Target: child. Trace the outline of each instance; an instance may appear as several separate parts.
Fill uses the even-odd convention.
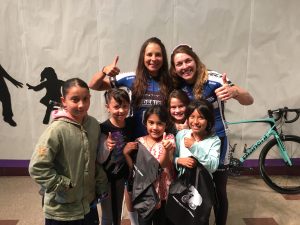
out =
[[[175,89],[170,93],[168,101],[168,105],[170,117],[174,125],[175,130],[175,134],[179,131],[183,129],[188,129],[188,127],[186,119],[186,108],[188,105],[190,101],[186,93],[179,89]]]
[[[52,225],[67,224],[74,225],[99,224],[97,209],[89,207],[96,197],[101,195],[107,191],[107,178],[101,166],[96,164],[96,160],[98,140],[100,130],[97,120],[87,114],[90,104],[90,93],[87,84],[79,78],[74,78],[66,81],[63,86],[61,98],[63,109],[56,113],[54,120],[41,136],[30,161],[29,170],[30,176],[45,189],[44,203],[45,225]]]
[[[218,168],[221,140],[214,134],[214,121],[213,106],[206,100],[196,100],[189,104],[186,112],[189,129],[184,129],[178,132],[176,136],[176,141],[175,164],[180,176],[182,176],[185,172],[189,173],[192,169],[198,167],[200,163],[209,173],[211,176],[208,175],[198,187],[197,181],[194,185],[196,186],[190,185],[194,188],[194,192],[195,200],[188,200],[194,204],[192,208],[194,210],[198,207],[207,205],[207,209],[201,209],[199,214],[195,214],[194,216],[199,225],[202,224],[208,225],[211,208],[213,206],[215,193],[214,188],[208,188],[204,193],[202,187],[213,187],[212,174]],[[202,205],[201,195],[198,193],[202,193],[203,199],[203,203]],[[212,196],[211,198],[207,198],[208,196]],[[199,197],[197,202],[197,196]]]
[[[152,106],[146,110],[144,117],[144,123],[146,127],[148,135],[136,139],[139,141],[137,160],[135,164],[135,168],[140,168],[135,173],[133,188],[133,201],[134,207],[139,213],[138,219],[139,221],[139,225],[157,224],[167,224],[168,222],[165,215],[165,205],[169,186],[174,177],[174,173],[171,156],[174,153],[175,147],[174,137],[171,133],[166,135],[165,131],[168,120],[168,111],[162,106],[155,105],[157,106]],[[154,169],[154,164],[147,164],[139,161],[139,154],[143,154],[143,151],[148,152],[157,164],[163,168],[162,172],[153,179],[153,183],[155,194],[158,198],[158,201],[154,205],[150,206],[147,201],[147,191],[143,191],[141,195],[138,196],[134,194],[140,191],[139,187],[146,186],[145,183],[148,182],[152,175],[160,173]],[[126,146],[123,153],[129,166],[133,165],[130,154],[134,149],[130,147]],[[139,183],[137,183],[137,173],[143,171],[146,175],[140,177]],[[146,215],[144,212],[149,210],[149,208],[154,209]],[[148,173],[152,173],[148,177]],[[135,204],[138,202],[142,204]],[[142,208],[138,207],[142,206]]]
[[[131,117],[127,117],[130,107],[130,99],[128,93],[122,89],[113,88],[105,92],[106,108],[110,114],[110,118],[104,122],[100,124],[102,134],[101,134],[98,158],[98,162],[103,163],[104,170],[106,171],[109,182],[109,193],[110,197],[102,201],[101,200],[102,218],[102,225],[120,225],[125,182],[128,175],[128,168],[123,153],[123,148],[129,141],[136,149],[137,143],[135,142],[130,142],[134,139],[132,131],[134,123]]]
[[[184,129],[178,132],[176,136],[176,143],[175,162],[176,168],[179,172],[179,175],[183,173],[185,167],[192,168],[196,166],[196,160],[200,163],[211,173],[212,173],[217,169],[219,160],[220,146],[220,139],[215,135],[214,130],[214,120],[213,107],[208,101],[201,99],[190,103],[187,108],[187,113],[186,111],[188,125],[190,129]]]

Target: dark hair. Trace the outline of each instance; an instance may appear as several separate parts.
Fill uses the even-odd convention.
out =
[[[183,53],[188,55],[193,58],[196,64],[196,67],[195,76],[197,76],[194,84],[193,85],[193,93],[195,97],[195,99],[200,99],[202,96],[202,92],[204,83],[207,81],[208,77],[208,72],[206,67],[201,61],[197,55],[193,50],[191,46],[183,44],[184,45],[178,45],[173,51],[171,55],[171,64],[169,72],[173,80],[173,84],[175,88],[179,88],[180,87],[180,83],[184,80],[176,74],[175,64],[174,63],[174,59],[175,55],[179,53]]]
[[[145,66],[144,61],[145,51],[147,46],[152,43],[158,44],[160,46],[162,54],[162,59],[163,63],[161,67],[158,72],[158,76],[157,78],[159,83],[160,89],[162,96],[168,96],[169,93],[172,88],[172,83],[169,75],[168,66],[168,61],[167,56],[166,49],[164,45],[159,38],[155,37],[153,37],[146,40],[141,47],[139,55],[138,64],[136,70],[136,76],[132,89],[132,100],[133,106],[137,107],[140,105],[142,97],[146,92],[148,88],[148,78],[149,74],[147,69]]]
[[[199,114],[201,113],[207,121],[207,125],[206,130],[209,136],[213,134],[214,134],[214,128],[215,122],[214,111],[213,107],[211,103],[204,99],[198,99],[200,100],[195,100],[190,103],[187,108],[186,113],[186,118],[190,117],[190,116],[196,109]]]
[[[127,92],[123,89],[116,88],[112,88],[104,93],[105,100],[106,104],[110,104],[109,103],[113,97],[114,99],[117,103],[121,105],[124,101],[128,103],[130,103],[130,98]]]
[[[168,124],[169,118],[168,113],[166,107],[165,107],[161,105],[154,105],[150,107],[145,111],[144,116],[143,122],[145,126],[147,123],[147,121],[150,116],[150,115],[155,114],[158,116],[161,122]]]
[[[62,88],[62,93],[63,97],[66,97],[67,94],[69,89],[74,86],[78,86],[83,88],[87,88],[85,89],[89,90],[89,88],[86,82],[79,78],[73,78],[66,80],[63,85]]]

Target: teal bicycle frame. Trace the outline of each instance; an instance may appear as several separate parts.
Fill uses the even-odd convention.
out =
[[[242,164],[255,150],[256,152],[257,148],[267,141],[270,136],[274,136],[274,137],[277,141],[277,146],[278,144],[280,154],[283,159],[287,165],[292,165],[292,163],[286,151],[285,147],[277,130],[276,127],[275,119],[273,118],[264,118],[264,119],[244,120],[233,122],[226,122],[227,125],[231,125],[247,123],[267,123],[271,126],[261,138],[255,143],[249,147],[245,149],[245,153],[239,160]]]

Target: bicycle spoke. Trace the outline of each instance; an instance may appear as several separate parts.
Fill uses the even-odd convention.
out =
[[[284,162],[280,153],[277,145],[275,140],[270,141],[265,147],[262,151],[262,155],[260,159],[260,166],[262,175],[267,184],[272,188],[277,191],[281,193],[296,193],[300,192],[300,137],[291,136],[286,138],[283,142],[286,148],[288,154],[292,163],[291,166]]]

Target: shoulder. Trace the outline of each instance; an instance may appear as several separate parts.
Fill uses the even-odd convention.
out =
[[[124,81],[132,81],[134,80],[136,76],[135,72],[124,72],[126,73],[121,73],[119,74],[115,77],[117,82]]]
[[[221,82],[222,80],[222,74],[218,72],[214,71],[208,71],[208,80],[211,81]]]
[[[55,139],[59,140],[61,136],[63,136],[68,132],[70,131],[69,124],[69,123],[63,120],[54,120],[42,133],[39,139],[39,143],[44,142],[50,139],[54,140]]]
[[[97,119],[93,117],[88,115],[86,120],[83,125],[85,126],[92,127],[99,127],[99,123]]]
[[[220,138],[216,135],[213,135],[205,139],[206,140],[210,142],[217,143],[221,143],[221,142]]]
[[[101,123],[100,124],[101,132],[107,134],[108,134],[108,132],[112,130],[112,126],[113,126],[108,118],[107,120]]]
[[[129,124],[130,124],[130,125],[134,123],[135,120],[134,119],[132,116],[130,116],[125,119],[126,125]]]
[[[183,129],[181,130],[177,133],[176,138],[181,138],[188,135],[189,133],[190,135],[190,130],[188,129]]]

